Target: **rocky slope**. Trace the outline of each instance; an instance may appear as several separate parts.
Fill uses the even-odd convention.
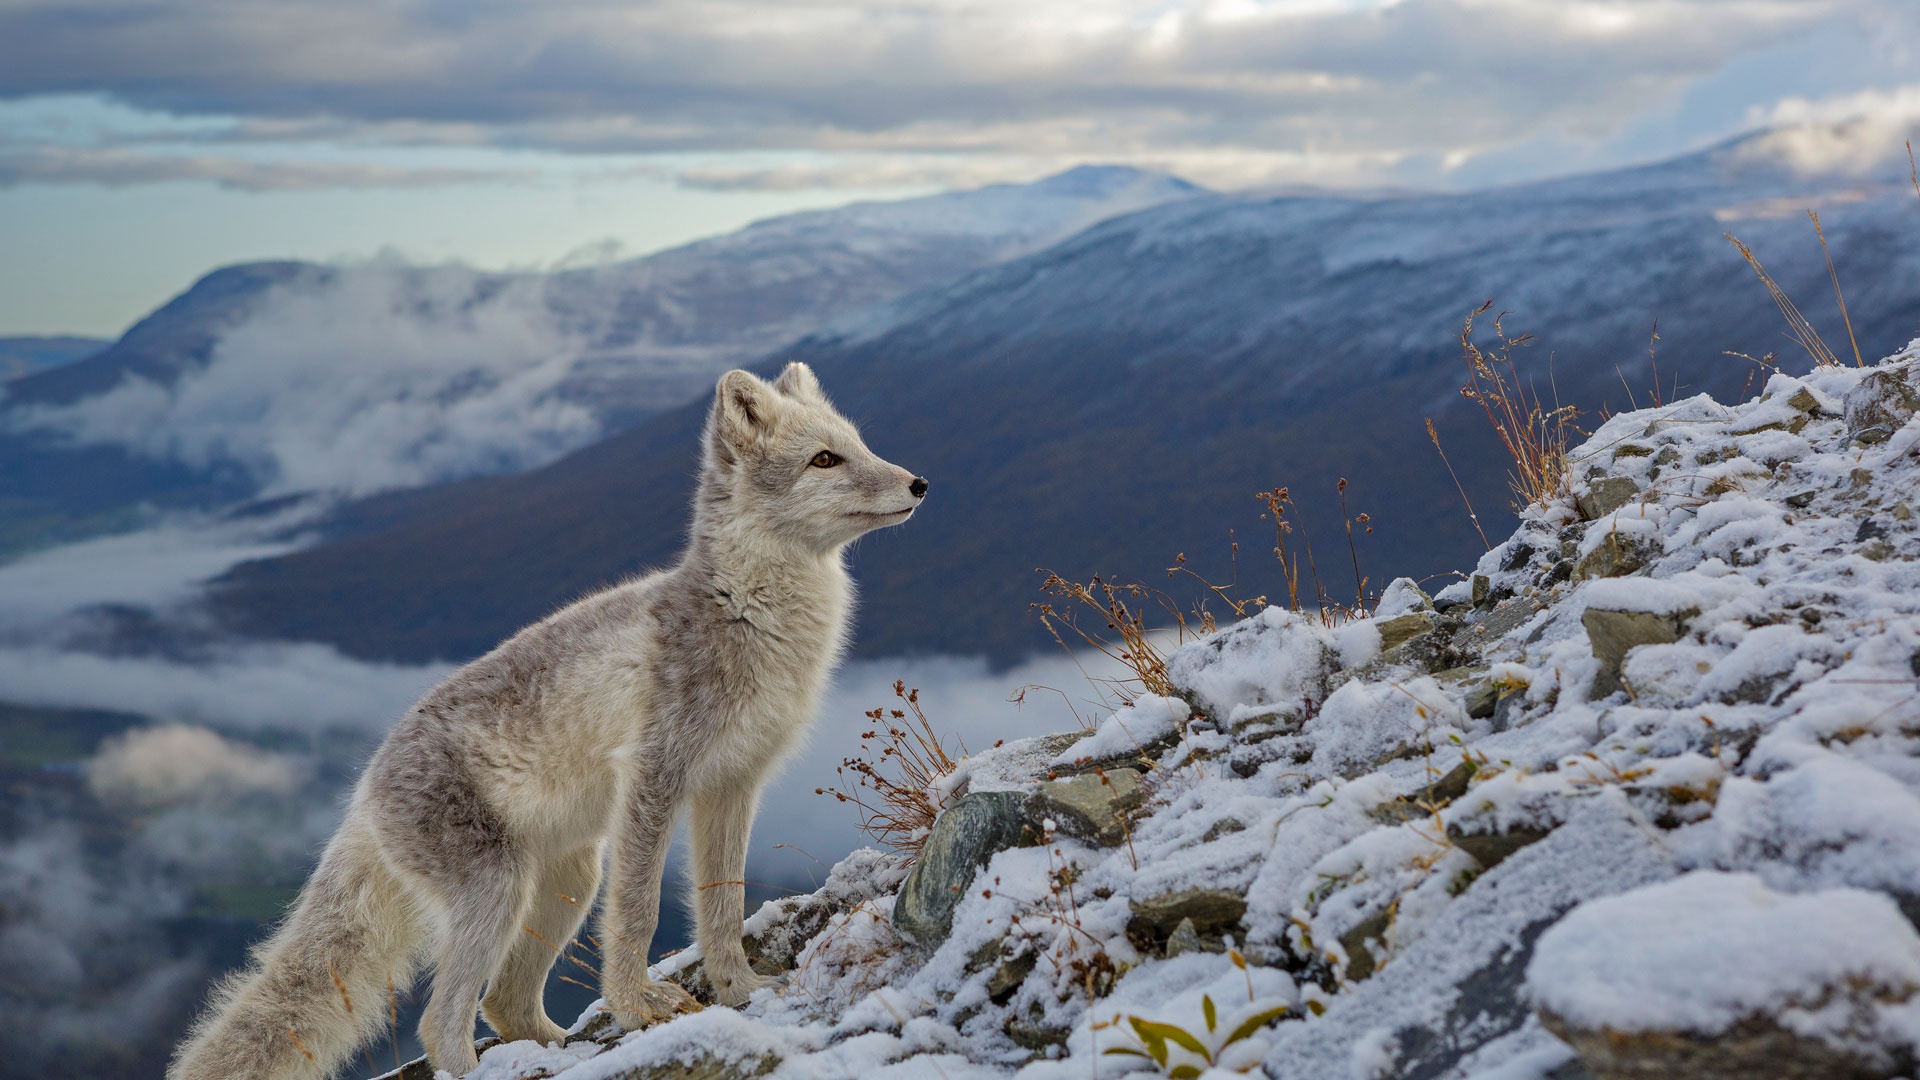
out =
[[[1140,695],[1091,731],[1012,742],[966,760],[930,793],[944,807],[917,861],[869,850],[841,861],[821,891],[768,904],[748,924],[753,956],[787,980],[738,1011],[712,1009],[624,1036],[593,1009],[566,1047],[492,1046],[474,1078],[926,1076],[1043,1078],[1257,1069],[1276,1079],[1909,1077],[1920,1055],[1920,560],[1920,340],[1879,366],[1772,375],[1756,398],[1727,406],[1703,396],[1612,417],[1571,455],[1567,493],[1524,512],[1517,530],[1434,597],[1398,580],[1370,618],[1336,622],[1272,607],[1170,654],[1171,696]],[[661,973],[699,987],[697,954],[666,960]]]

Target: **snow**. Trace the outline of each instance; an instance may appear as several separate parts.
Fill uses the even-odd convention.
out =
[[[1581,1028],[1631,1032],[1680,1030],[1712,1035],[1756,1014],[1779,1017],[1790,1011],[1812,1014],[1851,984],[1894,988],[1902,1001],[1920,991],[1920,937],[1887,897],[1857,889],[1834,889],[1786,895],[1768,888],[1756,874],[1702,870],[1617,896],[1585,902],[1542,936],[1526,974],[1533,1001]]]
[[[1516,611],[1473,607],[1467,582],[1448,587],[1434,616],[1473,655],[1437,672],[1412,649],[1382,655],[1373,618],[1337,623],[1272,607],[1167,656],[1181,700],[1143,695],[1065,749],[1058,737],[1009,743],[968,759],[940,790],[1023,790],[1075,761],[1145,754],[1147,801],[1118,847],[1100,848],[1063,836],[997,853],[961,894],[950,939],[928,951],[897,941],[886,920],[904,863],[873,851],[842,861],[820,896],[835,909],[781,989],[764,991],[738,1013],[716,1009],[632,1036],[592,1060],[551,1070],[574,1080],[672,1059],[692,1045],[739,1060],[770,1052],[782,1077],[865,1075],[1074,1078],[1140,1068],[1139,1059],[1100,1054],[1131,1039],[1132,1018],[1203,1030],[1205,997],[1221,1012],[1284,1002],[1287,1016],[1257,1034],[1263,1072],[1276,1080],[1419,1077],[1540,1080],[1572,1055],[1533,1014],[1536,1003],[1576,1023],[1618,1029],[1714,1032],[1761,1013],[1801,1036],[1920,1048],[1920,838],[1920,534],[1909,501],[1920,487],[1919,421],[1871,447],[1853,443],[1837,407],[1865,371],[1827,370],[1769,381],[1764,397],[1730,406],[1699,398],[1610,418],[1573,456],[1582,489],[1603,476],[1633,479],[1644,499],[1585,522],[1568,500],[1526,510],[1515,534],[1475,568]],[[1167,957],[1136,909],[1194,889],[1243,896],[1246,913],[1197,951]],[[1593,698],[1597,661],[1582,616],[1597,608],[1671,616],[1679,639],[1628,651],[1621,689]],[[1646,564],[1625,577],[1574,582],[1552,572],[1565,552],[1585,552],[1624,532],[1643,548]],[[1504,697],[1499,722],[1468,717],[1467,696],[1488,685]],[[1411,589],[1394,586],[1378,619],[1427,610]],[[770,906],[749,927],[764,931],[779,920]]]

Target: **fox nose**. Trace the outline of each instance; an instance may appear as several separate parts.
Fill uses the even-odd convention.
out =
[[[917,499],[924,498],[928,490],[928,481],[923,477],[916,476],[912,480],[909,486],[909,490],[912,496]]]

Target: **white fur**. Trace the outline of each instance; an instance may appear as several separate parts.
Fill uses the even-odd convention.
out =
[[[363,773],[346,818],[285,924],[256,951],[251,969],[228,982],[172,1064],[170,1080],[275,1080],[323,1077],[384,1023],[388,984],[404,987],[423,963],[435,974],[420,1034],[435,1067],[460,1075],[476,1066],[472,1037],[476,1003],[503,1038],[554,1041],[562,1036],[539,1000],[554,950],[574,935],[598,888],[604,854],[612,869],[602,917],[602,992],[629,1030],[693,1005],[683,990],[645,976],[668,843],[678,814],[691,810],[697,937],[719,1002],[738,1005],[767,980],[751,971],[740,945],[746,846],[758,795],[777,762],[797,744],[844,644],[853,595],[842,552],[861,533],[907,520],[926,489],[923,481],[873,455],[802,364],[791,364],[772,385],[739,370],[720,378],[704,439],[703,466],[688,549],[673,567],[592,595],[523,630],[428,693],[396,726]]]

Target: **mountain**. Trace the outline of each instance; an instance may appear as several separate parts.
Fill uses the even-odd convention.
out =
[[[857,648],[868,655],[966,651],[1010,661],[1048,643],[1031,612],[1040,567],[1165,584],[1176,553],[1218,582],[1233,576],[1227,529],[1237,528],[1241,595],[1284,592],[1254,491],[1290,486],[1301,574],[1336,598],[1355,595],[1353,561],[1374,586],[1395,575],[1428,575],[1469,560],[1483,545],[1422,420],[1430,417],[1489,535],[1506,516],[1505,459],[1478,408],[1462,399],[1461,321],[1490,296],[1538,341],[1518,350],[1521,377],[1544,398],[1598,412],[1647,402],[1657,367],[1663,400],[1703,390],[1734,394],[1765,372],[1729,351],[1803,369],[1769,295],[1721,233],[1735,231],[1850,358],[1819,246],[1799,207],[1819,207],[1864,355],[1889,353],[1920,327],[1920,260],[1908,238],[1920,205],[1903,177],[1836,180],[1792,173],[1745,140],[1651,167],[1472,193],[1360,199],[1201,195],[1108,220],[1053,246],[890,303],[887,321],[834,328],[780,351],[762,369],[805,359],[882,454],[932,478],[932,496],[911,526],[868,539],[854,555],[864,594]],[[678,546],[703,407],[697,401],[532,472],[371,498],[332,519],[329,543],[234,569],[211,600],[228,625],[248,635],[327,641],[359,657],[414,660],[468,656],[579,593],[670,558]],[[1362,512],[1350,555],[1343,522]],[[1335,497],[1344,476],[1348,514]]]
[[[87,360],[15,380],[0,406],[0,500],[52,529],[85,530],[90,522],[137,504],[218,507],[244,498],[323,492],[358,494],[533,467],[705,392],[715,374],[904,293],[1052,243],[1106,216],[1200,193],[1182,180],[1126,168],[1081,168],[1042,181],[791,215],[645,258],[543,274],[375,264],[342,268],[287,262],[245,264],[214,271]]]
[[[0,383],[71,363],[96,353],[111,343],[105,339],[68,335],[0,337]]]

